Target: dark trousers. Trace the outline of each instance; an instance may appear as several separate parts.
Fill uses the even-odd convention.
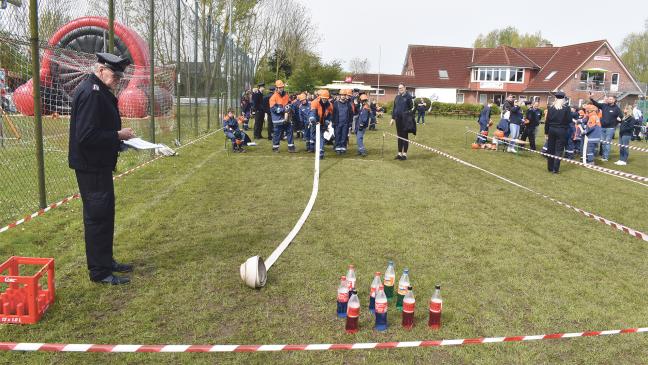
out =
[[[264,122],[264,119],[265,113],[261,112],[256,112],[254,118],[255,118],[254,131],[254,138],[256,139],[260,139],[262,135],[262,131]]]
[[[267,113],[266,114],[266,120],[267,126],[268,140],[272,140],[273,132],[274,128],[272,120],[272,116],[270,112],[269,112]]]
[[[565,147],[567,143],[567,128],[553,127],[549,127],[548,133],[547,148],[547,153],[555,156],[562,157]],[[558,172],[560,167],[560,159],[552,158],[547,158],[547,165],[548,171],[553,172]]]
[[[114,222],[115,212],[115,199],[112,175],[111,171],[97,172],[87,172],[75,170],[76,176],[83,205],[83,214],[86,256],[90,279],[95,281],[99,281],[112,274]]]
[[[527,137],[529,138],[530,146],[531,150],[536,150],[536,132],[537,128],[534,126],[526,126],[522,134],[521,139],[522,141],[526,141]]]
[[[409,142],[401,139],[399,137],[398,142],[398,151],[399,153],[404,152],[402,153],[407,153],[409,145]],[[408,133],[399,129],[397,129],[397,135],[402,138],[409,139],[408,134]]]

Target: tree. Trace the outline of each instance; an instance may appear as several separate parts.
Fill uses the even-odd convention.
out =
[[[636,79],[642,82],[648,82],[648,18],[645,24],[645,28],[643,33],[632,33],[625,37],[621,46],[621,59]]]
[[[349,61],[349,70],[353,75],[360,74],[364,74],[368,73],[370,67],[370,63],[368,59],[367,58],[361,59],[357,57],[353,58]]]
[[[543,38],[540,31],[532,34],[527,33],[522,34],[514,27],[510,26],[505,28],[494,30],[485,35],[481,34],[480,33],[474,43],[474,48],[495,48],[501,46],[509,46],[519,48],[537,47],[552,43]]]

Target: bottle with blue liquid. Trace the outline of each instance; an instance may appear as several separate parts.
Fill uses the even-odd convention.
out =
[[[349,299],[349,290],[347,281],[346,276],[342,276],[340,282],[337,293],[337,316],[340,318],[346,318],[347,314],[347,307]]]
[[[387,330],[388,326],[387,314],[388,310],[388,301],[384,291],[384,286],[380,285],[376,295],[375,302],[375,324],[374,329],[378,331],[383,331]]]

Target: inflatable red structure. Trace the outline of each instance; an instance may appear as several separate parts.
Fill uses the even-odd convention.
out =
[[[72,97],[75,89],[86,76],[90,68],[95,62],[94,53],[103,51],[107,41],[108,19],[101,17],[84,17],[72,21],[59,29],[48,41],[49,48],[45,51],[41,63],[41,96],[44,113],[69,114]],[[144,118],[151,110],[157,115],[168,114],[172,105],[172,95],[166,88],[156,86],[155,97],[155,105],[151,108],[148,104],[150,61],[147,43],[133,30],[116,22],[114,24],[115,40],[114,53],[131,60],[131,64],[125,72],[125,76],[117,92],[119,109],[122,116],[134,118]],[[33,88],[33,81],[29,80],[14,91],[14,100],[18,111],[25,115],[34,115]]]

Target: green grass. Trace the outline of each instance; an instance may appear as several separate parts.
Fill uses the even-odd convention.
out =
[[[267,139],[244,155],[225,154],[221,133],[183,149],[178,157],[163,159],[116,183],[117,207],[115,250],[117,259],[137,264],[132,285],[121,287],[98,286],[87,281],[79,200],[0,237],[0,257],[19,255],[57,258],[57,301],[37,326],[0,326],[0,341],[77,343],[236,344],[327,343],[394,341],[536,334],[648,326],[646,243],[473,169],[412,146],[408,162],[394,161],[396,140],[386,136],[381,159],[383,123],[378,132],[368,132],[366,143],[370,154],[365,160],[334,156],[329,145],[322,166],[319,197],[305,227],[269,272],[267,287],[256,291],[243,286],[238,274],[239,265],[255,253],[267,257],[297,221],[309,197],[312,181],[312,154],[289,155],[283,142],[281,154],[272,154]],[[52,363],[299,363],[605,363],[645,363],[648,359],[648,336],[638,334],[606,337],[438,348],[367,351],[242,354],[124,354],[0,353],[0,362],[33,364]],[[558,199],[645,232],[648,228],[645,215],[646,187],[565,163],[559,176],[546,173],[545,160],[535,155],[471,150],[464,136],[465,126],[475,127],[473,121],[430,119],[415,140],[454,155]],[[410,332],[400,329],[397,311],[390,309],[390,329],[385,333],[375,333],[366,307],[369,285],[374,271],[384,271],[387,260],[394,259],[398,273],[408,266],[417,299],[416,327]],[[338,280],[350,262],[356,264],[362,309],[360,333],[345,335],[342,322],[335,317],[335,293]],[[444,328],[430,332],[424,324],[427,303],[436,283],[442,284],[444,300]],[[624,170],[647,176],[648,155],[633,151]]]
[[[0,216],[0,227],[37,210],[39,200],[37,178],[36,150],[34,136],[33,117],[17,116],[9,117],[21,135],[21,140],[7,140],[0,148]],[[73,171],[69,169],[67,160],[69,121],[68,116],[54,118],[47,116],[43,118],[46,195],[48,204],[59,201],[78,191]],[[167,144],[173,148],[173,141],[177,136],[177,129],[175,125],[175,119],[172,117],[156,118],[156,141]],[[196,138],[192,115],[188,107],[181,107],[182,141],[184,143]],[[130,153],[121,155],[117,168],[120,173],[148,160],[151,156],[145,153]],[[123,127],[133,127],[139,137],[150,140],[149,119],[123,119]],[[205,107],[199,107],[199,133],[203,133],[207,128]],[[15,138],[5,120],[3,126],[6,137]],[[220,124],[212,111],[211,125],[219,128]]]

